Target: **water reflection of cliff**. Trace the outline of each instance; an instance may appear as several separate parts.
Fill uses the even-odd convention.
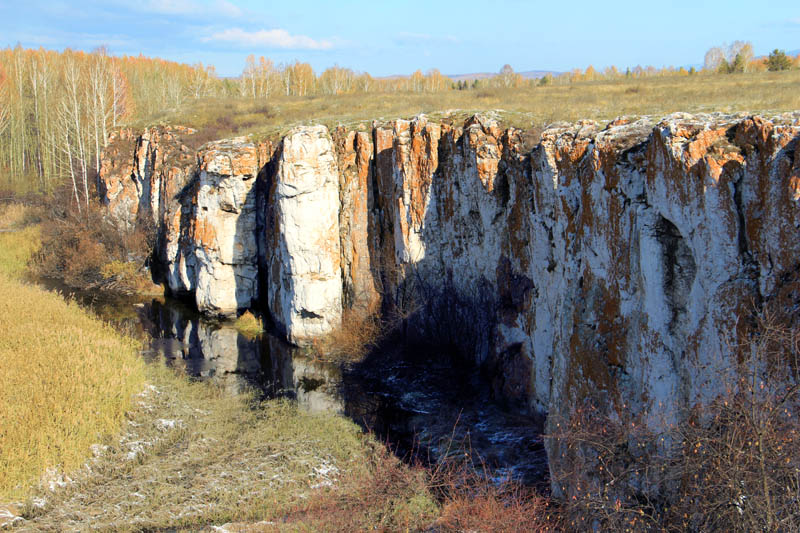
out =
[[[299,353],[298,349],[266,333],[252,340],[238,332],[230,323],[207,321],[191,310],[174,301],[155,301],[138,307],[141,322],[149,338],[149,346],[145,353],[150,359],[163,358],[168,365],[181,369],[188,375],[214,382],[233,395],[254,389],[267,397],[294,397],[301,406],[312,412],[344,412],[344,404],[338,393],[338,387],[341,376],[337,368],[310,359]]]
[[[344,414],[389,444],[399,456],[435,462],[465,444],[498,475],[509,474],[527,483],[538,484],[547,482],[547,461],[540,434],[541,424],[527,418],[509,414],[493,403],[489,389],[474,372],[461,365],[424,354],[401,353],[400,345],[388,345],[376,350],[362,363],[348,368],[344,374],[336,367],[309,358],[300,350],[269,334],[253,340],[243,336],[228,322],[216,322],[201,318],[196,310],[171,299],[141,303],[92,291],[75,291],[54,280],[38,280],[43,285],[81,303],[128,334],[142,338],[146,347],[144,357],[183,370],[187,375],[213,382],[232,394],[255,389],[262,397],[293,397],[300,406],[312,412],[328,412]]]

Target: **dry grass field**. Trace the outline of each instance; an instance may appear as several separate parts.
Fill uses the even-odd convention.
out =
[[[118,431],[136,393],[140,391],[144,382],[144,367],[135,342],[121,336],[73,303],[67,302],[58,295],[19,281],[28,259],[38,246],[38,229],[34,226],[23,226],[27,209],[11,205],[0,213],[0,241],[0,396],[0,502],[26,497],[46,470],[69,471],[79,466],[88,454],[90,445],[105,442]]]
[[[546,125],[554,122],[593,119],[604,123],[622,115],[664,115],[674,112],[743,112],[767,114],[800,109],[800,70],[775,72],[756,72],[725,75],[715,74],[679,75],[576,82],[514,89],[493,88],[433,93],[346,94],[337,96],[289,97],[277,96],[267,101],[247,99],[202,99],[189,101],[185,106],[139,120],[136,127],[154,123],[187,125],[200,130],[199,138],[204,141],[235,135],[252,134],[260,138],[274,138],[299,124],[318,123],[330,126],[368,124],[372,121],[405,118],[424,113],[436,118],[451,117],[456,119],[480,112],[492,111],[508,125],[520,128]]]

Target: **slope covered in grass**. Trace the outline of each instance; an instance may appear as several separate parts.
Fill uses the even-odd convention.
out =
[[[286,530],[363,530],[380,523],[391,530],[415,528],[435,517],[436,507],[420,469],[407,469],[349,420],[333,414],[310,414],[285,400],[257,401],[252,393],[232,396],[210,382],[191,382],[163,364],[144,364],[134,340],[123,336],[74,303],[21,280],[28,260],[39,247],[39,227],[25,224],[31,213],[13,204],[0,208],[0,233],[0,493],[0,504],[19,500],[19,531],[105,530],[126,531],[170,529],[196,531],[209,524],[240,521],[246,529],[256,522],[292,519]],[[329,525],[330,506],[342,501],[354,503],[336,518],[346,529]],[[374,465],[386,465],[393,478],[384,480]],[[375,490],[380,492],[365,500],[360,495]],[[49,487],[42,480],[56,481],[54,492]],[[380,488],[391,482],[391,491]],[[60,486],[65,476],[71,481]]]
[[[143,361],[138,357],[138,347],[134,341],[123,337],[73,303],[68,303],[58,295],[24,283],[19,278],[28,259],[38,246],[38,227],[22,225],[26,211],[18,207],[0,207],[0,231],[0,252],[0,406],[0,502],[26,497],[48,468],[68,472],[83,463],[93,443],[102,443],[118,431],[135,394],[142,389],[145,377]]]

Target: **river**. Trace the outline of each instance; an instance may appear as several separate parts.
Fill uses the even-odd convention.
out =
[[[509,478],[546,491],[548,484],[548,467],[541,434],[542,420],[509,411],[493,400],[488,383],[476,368],[418,348],[413,349],[389,342],[369,355],[361,362],[343,367],[311,358],[306,351],[290,345],[268,332],[251,339],[235,329],[232,322],[206,319],[190,306],[170,298],[141,299],[71,290],[55,281],[44,279],[37,282],[89,308],[123,332],[143,340],[142,355],[149,361],[162,361],[193,379],[210,380],[231,394],[254,390],[264,398],[289,397],[311,412],[330,412],[350,417],[364,429],[372,432],[401,458],[429,465],[447,457],[467,454],[489,476],[498,481]]]

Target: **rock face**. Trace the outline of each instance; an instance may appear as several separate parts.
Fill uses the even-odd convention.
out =
[[[98,179],[99,192],[111,216],[126,229],[131,229],[138,223],[151,221],[156,224],[162,219],[170,219],[168,212],[173,206],[170,202],[191,176],[191,167],[195,154],[182,141],[182,137],[194,135],[195,131],[189,128],[167,126],[148,128],[138,137],[129,128],[110,134],[109,145],[103,152]]]
[[[194,176],[196,153],[183,143],[184,139],[193,135],[195,130],[178,127],[147,128],[142,134],[137,136],[128,128],[111,134],[108,147],[103,151],[98,179],[98,189],[110,217],[118,226],[126,231],[132,231],[138,227],[155,232],[156,240],[153,255],[161,265],[169,265],[165,282],[174,291],[188,292],[194,290],[193,274],[186,272],[193,269],[194,257],[187,259],[180,241],[181,229],[188,221],[183,204],[184,190]]]
[[[258,147],[244,138],[208,143],[198,151],[189,150],[181,139],[195,132],[188,128],[150,128],[137,138],[128,129],[112,135],[108,149],[104,152],[98,181],[101,196],[113,221],[127,231],[140,227],[155,228],[156,244],[154,255],[159,265],[160,279],[173,294],[194,296],[197,308],[208,314],[233,315],[237,310],[251,307],[258,298],[258,249],[256,239],[256,177],[260,168]],[[133,163],[126,163],[122,155],[127,148],[133,152]]]
[[[721,377],[735,368],[730,343],[751,309],[781,292],[800,264],[800,113],[766,119],[761,117],[674,114],[662,119],[619,119],[603,128],[591,121],[553,125],[544,131],[505,129],[489,118],[474,117],[461,125],[431,122],[423,117],[349,131],[340,127],[332,135],[322,126],[298,128],[272,148],[258,148],[241,139],[201,149],[200,164],[175,170],[175,176],[194,175],[192,203],[181,199],[180,224],[166,224],[161,213],[156,218],[163,242],[184,243],[162,255],[175,272],[168,284],[195,294],[200,309],[227,314],[256,300],[259,278],[270,316],[292,342],[303,343],[336,327],[344,309],[381,310],[404,317],[409,330],[459,346],[490,372],[496,394],[518,408],[549,414],[548,421],[568,416],[587,398],[609,413],[639,412],[650,426],[667,423],[686,407],[711,400],[719,391]],[[127,228],[144,212],[175,213],[173,200],[152,197],[165,186],[145,185],[147,170],[139,170],[145,140],[119,136],[101,170],[109,213]],[[550,467],[557,469],[562,451],[550,443]],[[235,170],[221,162],[227,157],[243,161]],[[133,151],[133,163],[112,154]],[[114,173],[132,176],[127,186]]]
[[[335,146],[339,171],[339,226],[340,230],[343,306],[347,308],[355,308],[364,312],[376,311],[380,302],[380,294],[378,288],[380,281],[380,270],[377,264],[377,258],[373,255],[378,248],[378,221],[375,216],[375,203],[373,185],[373,173],[374,150],[371,135],[364,131],[348,131],[341,127],[334,132]]]
[[[198,309],[207,313],[226,315],[235,314],[238,309],[250,308],[258,298],[257,268],[258,264],[258,252],[256,240],[256,177],[258,173],[257,147],[243,138],[208,143],[198,154],[198,170],[191,199],[190,230],[190,244],[195,260],[195,298]]]
[[[340,324],[342,309],[342,282],[339,225],[339,177],[332,142],[327,130],[323,125],[292,130],[283,140],[269,192],[266,260],[268,281],[267,305],[273,320],[291,342],[296,343],[324,335]]]

